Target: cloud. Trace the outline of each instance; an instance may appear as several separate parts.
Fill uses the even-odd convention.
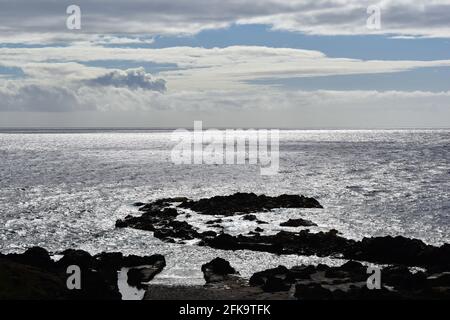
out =
[[[328,57],[320,51],[283,48],[274,48],[259,46],[234,46],[223,48],[177,47],[154,49],[108,48],[76,45],[68,47],[26,48],[0,48],[0,61],[11,67],[20,67],[27,76],[42,82],[54,83],[92,80],[90,84],[97,85],[125,86],[134,88],[165,91],[165,81],[170,84],[169,90],[212,90],[247,89],[252,86],[249,82],[253,80],[272,78],[314,77],[336,75],[372,74],[407,71],[419,68],[432,67],[450,67],[450,60],[419,61],[409,60],[368,60],[337,58]],[[133,71],[112,71],[104,68],[88,66],[90,62],[99,60],[122,61],[130,61],[130,66],[143,65],[147,63],[177,65],[175,70],[160,71],[158,76],[165,80],[155,79],[141,69]]]
[[[116,0],[106,1],[96,1],[80,0],[76,2],[82,9],[82,28],[80,32],[86,34],[126,34],[169,35],[194,34],[206,29],[224,28],[234,23],[248,24],[253,23],[261,23],[269,25],[276,29],[304,32],[309,34],[332,35],[377,34],[435,37],[450,37],[450,3],[446,0],[384,0],[380,1],[366,0],[258,0],[257,2],[248,0],[186,0],[154,0],[150,1],[136,0],[122,1]],[[40,33],[49,42],[53,34],[57,38],[69,38],[75,35],[65,30],[66,10],[66,2],[59,3],[52,0],[15,0],[12,7],[9,0],[0,0],[0,21],[2,21],[1,34],[6,39],[14,40],[14,35],[20,33],[24,42],[27,35],[33,40],[31,34]],[[378,30],[366,29],[367,7],[374,4],[379,5],[382,11],[382,28]]]
[[[93,79],[88,80],[85,82],[89,85],[98,86],[111,86],[119,88],[121,87],[133,89],[141,89],[162,92],[166,91],[166,81],[162,79],[155,79],[149,74],[145,72],[144,68],[137,68],[135,69],[128,69],[124,71],[120,70],[115,70],[110,72],[106,74]]]
[[[66,114],[69,119],[73,113],[90,111],[89,116],[96,116],[99,120],[98,125],[106,126],[119,123],[123,126],[145,125],[150,126],[191,126],[193,120],[203,120],[209,126],[319,127],[450,127],[450,92],[348,91],[317,90],[313,91],[284,91],[272,88],[264,90],[236,90],[182,91],[162,93],[157,91],[124,87],[104,86],[95,87],[84,85],[74,88],[22,83],[22,85],[12,82],[0,89],[0,111],[8,111],[9,117],[13,111],[46,112]],[[3,124],[9,118],[2,116]],[[128,114],[134,117],[123,118]]]
[[[19,112],[25,111],[44,112],[61,112],[87,110],[88,108],[84,105],[75,92],[69,88],[35,84],[23,84],[19,85],[12,82],[0,87],[0,111]]]

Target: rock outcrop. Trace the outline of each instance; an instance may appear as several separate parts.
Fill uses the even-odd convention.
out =
[[[111,300],[122,299],[117,284],[117,271],[123,267],[145,266],[153,269],[153,276],[164,268],[165,260],[163,256],[157,255],[142,257],[132,255],[124,256],[119,252],[107,253],[101,253],[94,256],[82,250],[69,249],[61,252],[62,258],[56,262],[51,259],[49,254],[45,249],[38,247],[33,247],[20,254],[10,254],[6,255],[0,254],[0,299],[71,299],[94,300],[102,299]],[[76,266],[80,268],[80,289],[69,290],[66,281],[70,275],[67,271],[69,266]]]

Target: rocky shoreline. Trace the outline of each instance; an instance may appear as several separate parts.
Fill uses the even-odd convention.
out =
[[[307,228],[298,232],[281,231],[274,235],[262,235],[256,230],[250,234],[234,236],[221,232],[209,231],[199,232],[192,225],[185,221],[180,221],[176,218],[183,213],[178,209],[196,209],[201,214],[215,216],[216,218],[205,223],[220,227],[221,219],[216,216],[243,215],[243,220],[253,220],[261,224],[266,223],[258,219],[254,213],[279,208],[323,208],[317,200],[295,195],[282,195],[277,197],[257,196],[252,193],[237,193],[232,195],[202,199],[195,201],[184,198],[173,198],[161,199],[147,204],[137,203],[142,214],[136,217],[130,215],[116,222],[116,228],[122,228],[127,227],[155,232],[154,236],[164,241],[174,243],[197,239],[199,245],[225,250],[250,250],[281,254],[316,255],[321,257],[330,256],[364,261],[382,264],[399,264],[403,265],[430,268],[434,270],[445,271],[450,270],[450,244],[445,244],[439,247],[428,245],[417,239],[411,239],[401,236],[393,236],[365,238],[360,241],[345,238],[340,236],[338,231],[333,229],[327,232],[312,233]],[[292,226],[314,226],[314,222],[302,219],[290,220],[281,224]],[[227,203],[231,204],[228,208]]]
[[[257,214],[277,208],[323,208],[316,199],[295,195],[284,195],[272,197],[250,193],[237,193],[232,195],[193,200],[185,198],[166,198],[147,203],[135,203],[142,215],[136,216],[130,215],[116,222],[116,228],[133,228],[153,232],[155,237],[165,242],[182,244],[188,240],[193,240],[197,245],[226,250],[245,250],[260,251],[281,255],[285,254],[340,258],[347,262],[337,267],[322,265],[301,265],[290,268],[282,266],[254,273],[249,279],[241,277],[236,268],[223,259],[219,257],[201,266],[206,285],[182,287],[152,285],[152,279],[166,267],[165,257],[159,254],[142,257],[132,255],[126,256],[119,252],[103,253],[92,255],[85,251],[71,249],[57,253],[58,260],[43,248],[33,247],[20,254],[0,255],[0,299],[77,299],[88,300],[97,299],[118,300],[123,298],[119,288],[118,272],[125,270],[127,285],[146,291],[144,299],[292,299],[308,300],[385,299],[450,299],[450,244],[445,244],[439,247],[428,245],[419,240],[396,236],[364,238],[360,241],[343,238],[337,230],[314,233],[305,228],[297,232],[282,231],[272,235],[262,235],[262,228],[258,227],[247,235],[232,235],[211,230],[201,232],[187,221],[178,220],[179,216],[188,216],[191,211],[212,218],[204,224],[219,230],[224,217],[237,216],[262,226],[266,223]],[[67,286],[67,268],[74,265],[81,268],[81,290],[69,290]],[[381,283],[378,289],[368,289],[368,263],[376,263],[381,269]],[[287,220],[279,225],[295,228],[316,226],[313,221],[299,218]]]
[[[142,257],[133,255],[125,256],[121,252],[101,253],[93,256],[86,251],[70,249],[57,254],[62,257],[55,262],[51,257],[48,251],[40,247],[31,247],[21,254],[0,254],[0,299],[39,300],[43,299],[48,300],[118,300],[122,298],[118,286],[118,271],[122,268],[128,268],[128,284],[136,286],[144,281],[149,281],[164,268],[166,264],[164,256],[158,254]],[[77,266],[80,270],[80,289],[69,289],[67,282],[70,275],[68,271],[70,266]]]

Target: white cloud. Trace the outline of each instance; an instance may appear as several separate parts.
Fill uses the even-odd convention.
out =
[[[158,77],[167,81],[169,90],[199,90],[242,89],[252,87],[247,81],[268,78],[281,78],[380,73],[405,71],[423,67],[433,67],[450,66],[450,60],[421,61],[395,60],[367,60],[336,58],[331,58],[318,51],[283,48],[237,46],[222,48],[174,47],[161,49],[137,49],[107,48],[77,45],[63,48],[48,47],[44,48],[0,48],[0,60],[5,66],[14,67],[20,67],[29,78],[50,83],[71,82],[111,76],[111,69],[89,67],[81,63],[99,60],[129,60],[135,63],[146,62],[176,64],[180,69],[160,72]],[[122,74],[117,70],[117,75]]]
[[[109,116],[118,112],[148,114],[147,125],[191,125],[192,120],[205,120],[209,126],[260,126],[283,127],[354,127],[401,126],[405,127],[450,126],[450,92],[407,92],[389,91],[385,92],[371,91],[283,91],[275,89],[257,90],[244,90],[183,91],[163,93],[156,91],[121,87],[103,86],[99,87],[83,86],[76,88],[59,87],[31,84],[18,85],[14,82],[0,89],[0,111],[21,111],[46,112],[67,111],[68,116],[75,111],[96,111]],[[167,115],[161,119],[152,121],[153,114]],[[122,126],[137,124],[123,120]]]
[[[205,29],[222,28],[234,23],[262,23],[270,25],[274,28],[316,34],[334,35],[341,34],[374,34],[372,33],[434,37],[450,37],[450,0],[382,0],[378,1],[366,0],[260,0],[256,1],[244,0],[174,0],[170,1],[162,0],[96,1],[80,0],[76,2],[82,9],[82,33],[89,34],[119,33],[130,34],[162,35],[193,34]],[[4,39],[14,40],[14,34],[21,33],[23,37],[29,36],[32,42],[32,33],[45,33],[40,41],[51,41],[52,34],[55,38],[74,37],[73,33],[65,32],[66,4],[48,0],[15,0],[12,7],[9,0],[0,0],[1,33]],[[382,29],[373,31],[366,28],[367,14],[366,10],[369,5],[379,5],[382,11]]]
[[[11,82],[6,85],[0,87],[0,111],[20,112],[23,111],[48,112],[61,112],[86,110],[86,107],[78,97],[77,92],[65,87],[34,84],[23,84],[19,85],[13,82]]]

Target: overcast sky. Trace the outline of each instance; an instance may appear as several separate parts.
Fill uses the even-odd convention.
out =
[[[425,127],[450,127],[450,0],[390,0],[376,1],[354,0],[181,0],[75,1],[81,9],[81,30],[68,30],[66,8],[73,2],[53,0],[0,0],[0,127],[191,127],[194,120],[202,120],[205,127],[346,128]],[[368,7],[377,5],[381,12],[380,29],[367,28]]]

